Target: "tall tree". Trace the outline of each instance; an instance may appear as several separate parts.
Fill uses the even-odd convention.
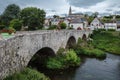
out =
[[[1,16],[2,23],[5,25],[9,25],[10,21],[13,19],[17,19],[19,16],[20,11],[20,7],[18,5],[14,4],[11,4],[7,6],[5,10]]]
[[[44,23],[45,18],[45,14],[46,14],[44,10],[39,9],[35,7],[26,7],[28,8],[24,8],[21,12],[20,14],[20,18],[23,22],[23,26],[28,26],[28,30],[36,30],[42,28]]]

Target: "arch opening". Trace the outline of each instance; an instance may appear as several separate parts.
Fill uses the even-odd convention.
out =
[[[83,33],[82,40],[87,41],[87,37],[85,33],[84,35]]]
[[[74,47],[76,44],[76,40],[74,36],[72,36],[68,39],[66,47],[68,49],[74,48]]]
[[[44,67],[45,65],[46,60],[50,57],[51,57],[55,56],[55,52],[50,48],[49,47],[45,47],[36,52],[29,62],[27,66],[30,67],[34,68],[38,70],[39,70],[40,67]]]

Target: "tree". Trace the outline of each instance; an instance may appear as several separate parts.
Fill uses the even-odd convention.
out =
[[[20,31],[22,27],[22,22],[18,19],[13,19],[10,23],[10,27],[14,28],[16,31]]]
[[[28,30],[36,30],[42,28],[44,23],[45,17],[45,11],[37,8],[35,7],[29,7],[25,8],[21,11],[20,16],[20,18],[23,22],[23,26],[28,26]]]
[[[57,15],[53,15],[53,18],[61,18]]]
[[[61,29],[66,29],[67,26],[66,23],[62,22],[60,24]]]
[[[1,16],[2,23],[7,26],[8,26],[11,20],[13,19],[17,19],[19,16],[20,11],[20,7],[18,5],[14,4],[11,4],[7,6],[5,10]]]
[[[91,15],[95,18],[96,17],[98,17],[99,13],[97,12],[96,12]]]

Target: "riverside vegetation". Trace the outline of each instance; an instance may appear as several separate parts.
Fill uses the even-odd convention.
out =
[[[29,68],[25,68],[22,72],[14,74],[14,75],[6,77],[4,80],[51,80],[43,74],[35,70]]]
[[[93,38],[94,42],[93,40],[92,45],[96,48],[100,49],[107,52],[120,55],[120,32],[119,31],[115,31],[109,30],[111,31],[97,30],[99,31],[94,31],[93,35],[90,37]]]

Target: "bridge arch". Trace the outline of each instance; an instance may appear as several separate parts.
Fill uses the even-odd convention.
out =
[[[68,38],[67,43],[65,48],[69,49],[74,47],[76,44],[76,38],[73,36],[72,36]]]
[[[83,34],[82,39],[82,40],[86,41],[87,39],[87,38],[86,34]]]
[[[38,68],[38,66],[42,66],[47,58],[50,56],[55,56],[55,53],[53,49],[49,47],[44,47],[39,50],[32,56],[27,65],[28,66],[35,68]]]

